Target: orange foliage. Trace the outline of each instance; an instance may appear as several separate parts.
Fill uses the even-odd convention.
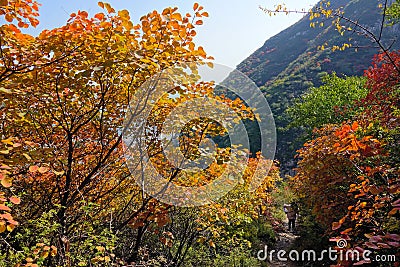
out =
[[[300,160],[297,174],[294,178],[294,183],[300,195],[304,197],[307,204],[313,207],[319,221],[331,226],[329,233],[351,241],[354,248],[358,246],[372,250],[384,250],[399,254],[400,240],[398,220],[400,215],[399,197],[400,193],[399,137],[399,96],[398,85],[400,81],[400,74],[393,64],[383,54],[376,56],[375,65],[366,71],[370,93],[359,104],[366,110],[358,115],[357,121],[336,126],[331,125],[317,131],[318,137],[311,141],[306,143],[299,153]],[[400,57],[399,52],[392,52],[391,57],[398,66]],[[349,266],[342,262],[337,266]]]

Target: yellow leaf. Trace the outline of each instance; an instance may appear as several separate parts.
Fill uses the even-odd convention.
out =
[[[104,3],[102,2],[98,2],[98,6],[102,8],[104,8]]]
[[[51,252],[50,253],[52,257],[56,256],[57,254],[57,248],[55,246],[51,246]]]
[[[7,229],[10,233],[11,232],[14,230],[15,226],[16,225],[10,224],[7,225]]]
[[[122,17],[121,18],[129,20],[130,18],[129,11],[125,10],[121,10],[119,11],[118,12],[118,16]]]
[[[2,233],[6,231],[6,226],[4,221],[0,221],[0,233]]]
[[[96,246],[96,249],[100,252],[106,251],[104,250],[106,249],[102,246]]]
[[[49,256],[49,252],[47,251],[43,251],[40,255],[41,258],[47,258]]]
[[[171,19],[176,19],[174,20],[182,21],[182,17],[180,13],[175,13],[171,15]]]
[[[13,140],[14,139],[10,137],[10,138],[2,140],[0,141],[2,142],[9,145],[13,145],[15,143],[12,142]]]
[[[65,173],[63,169],[62,171],[59,172],[55,171],[54,172],[55,175],[60,176],[64,174]]]
[[[108,13],[114,13],[115,11],[111,6],[109,3],[104,3],[104,7],[105,7]]]
[[[28,154],[24,153],[22,155],[28,160],[32,160],[32,159]]]
[[[12,186],[12,179],[8,177],[3,178],[1,181],[1,183],[4,187],[8,188]]]

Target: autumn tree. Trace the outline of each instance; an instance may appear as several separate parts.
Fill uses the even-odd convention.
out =
[[[28,168],[21,164],[19,170],[24,175],[19,178],[15,188],[27,191],[22,216],[32,219],[51,210],[56,210],[56,219],[60,226],[59,235],[54,241],[62,255],[56,262],[72,265],[73,260],[68,255],[75,253],[76,249],[73,237],[74,227],[82,218],[81,206],[91,203],[98,203],[92,218],[99,218],[118,206],[121,213],[131,201],[120,202],[129,192],[128,187],[135,191],[129,172],[123,163],[120,128],[132,93],[145,80],[162,69],[179,62],[197,61],[208,58],[201,47],[195,49],[192,39],[196,33],[193,29],[195,24],[201,24],[201,17],[208,15],[197,5],[195,11],[198,15],[192,19],[189,14],[185,18],[172,8],[165,9],[162,14],[154,12],[142,17],[139,25],[133,25],[126,10],[116,12],[108,3],[98,3],[106,11],[89,18],[87,12],[81,11],[73,14],[65,26],[51,30],[46,30],[36,37],[23,34],[11,27],[17,34],[5,33],[7,42],[1,46],[4,54],[2,93],[12,97],[7,100],[7,116],[13,120],[7,125],[7,133],[15,135],[27,142],[39,144],[39,150],[33,159],[34,165]],[[11,14],[5,19],[19,18],[19,4],[12,5]],[[37,5],[26,4],[30,11],[37,10]],[[131,220],[123,219],[123,212],[120,223],[128,224]],[[8,146],[13,145],[13,141],[8,139]],[[32,18],[32,23],[38,22]]]
[[[20,28],[27,28],[31,26],[35,27],[38,23],[38,10],[39,4],[35,1],[3,1],[0,5],[0,14],[9,24],[5,24],[0,27],[0,48],[1,54],[0,73],[0,81],[2,86],[0,90],[0,94],[2,101],[0,109],[0,116],[2,120],[0,127],[2,133],[0,137],[2,149],[0,154],[0,178],[1,184],[6,191],[0,190],[0,194],[1,198],[0,203],[1,208],[0,221],[0,234],[3,236],[0,245],[2,252],[0,256],[0,261],[2,266],[11,262],[18,262],[21,260],[26,260],[27,264],[33,266],[38,259],[44,259],[50,256],[57,254],[57,248],[42,243],[38,243],[32,247],[27,248],[26,253],[7,253],[10,247],[7,238],[14,234],[12,231],[21,223],[14,220],[14,216],[19,216],[19,212],[14,209],[16,205],[21,203],[20,197],[21,191],[14,187],[12,182],[15,182],[21,179],[25,169],[32,159],[30,154],[35,152],[37,148],[36,144],[22,138],[13,131],[13,125],[24,122],[22,113],[14,109],[13,105],[16,100],[16,95],[20,93],[19,85],[13,85],[9,84],[9,79],[17,74],[31,71],[37,63],[23,53],[30,49],[32,38],[21,33]],[[19,89],[13,91],[8,88],[11,86]],[[11,23],[15,21],[19,22],[16,25]],[[11,214],[15,212],[18,214]]]
[[[355,102],[350,109],[357,112],[343,118],[339,116],[325,119],[322,128],[315,130],[313,139],[305,143],[303,148],[298,151],[299,163],[293,182],[299,196],[320,222],[325,226],[326,234],[334,237],[346,239],[350,245],[343,250],[354,249],[361,251],[368,249],[374,251],[374,255],[385,253],[398,255],[399,240],[397,220],[398,214],[398,188],[399,184],[398,173],[398,82],[399,72],[398,51],[391,51],[391,43],[383,42],[387,23],[392,26],[398,22],[398,1],[387,1],[377,2],[377,6],[381,11],[381,19],[377,27],[368,27],[358,22],[357,18],[353,18],[329,1],[322,1],[305,13],[309,15],[310,27],[326,27],[327,22],[331,23],[340,35],[357,34],[367,37],[371,42],[371,47],[377,47],[380,51],[375,57],[372,67],[365,71],[366,83],[363,87],[364,93],[360,100]],[[343,44],[324,44],[318,48],[323,50],[329,47],[334,51],[352,48],[359,49],[366,47],[359,47],[350,41]],[[321,109],[327,103],[320,98],[318,102],[306,95],[310,101],[301,103]],[[263,9],[270,14],[295,12],[280,4],[275,10]],[[336,110],[330,103],[324,114],[334,114],[339,111],[340,116],[349,109]],[[305,110],[299,114],[307,114],[305,118],[314,123],[320,116],[310,116],[311,110]],[[350,266],[356,262],[339,261],[336,266]],[[295,110],[300,111],[300,103],[291,111],[296,117]],[[358,265],[371,263],[362,260]]]
[[[4,87],[0,87],[0,94],[2,101],[0,108],[0,117],[2,117],[2,122],[0,126],[2,133],[0,137],[1,142],[0,163],[0,179],[2,187],[7,191],[0,190],[1,200],[0,233],[4,232],[7,230],[11,232],[18,223],[13,218],[10,212],[13,205],[21,204],[16,192],[12,187],[12,182],[19,174],[15,168],[25,163],[32,158],[27,154],[28,148],[34,144],[20,139],[16,136],[11,134],[11,126],[14,122],[19,120],[18,115],[17,118],[10,116],[13,111],[7,98],[12,97],[12,91]],[[27,68],[7,45],[12,44],[16,35],[24,40],[24,36],[21,33],[19,28],[35,27],[38,23],[37,17],[38,5],[37,1],[3,1],[0,6],[0,14],[6,21],[11,23],[15,20],[18,22],[17,26],[13,24],[6,24],[1,26],[0,31],[0,47],[1,51],[0,78],[2,85],[6,82],[6,79],[20,71],[22,71]],[[30,23],[25,23],[26,19]]]
[[[357,105],[362,108],[351,124],[345,121],[342,125],[326,126],[318,132],[318,137],[306,143],[299,153],[300,160],[297,175],[293,178],[300,196],[305,197],[305,201],[313,210],[317,216],[318,220],[324,223],[330,234],[350,241],[353,248],[358,246],[364,249],[370,249],[378,253],[393,253],[397,255],[399,245],[398,226],[395,222],[398,215],[399,186],[398,135],[399,130],[398,119],[398,80],[399,74],[393,65],[392,60],[398,66],[398,53],[391,51],[391,59],[387,58],[385,53],[376,56],[374,65],[366,71],[368,93]],[[340,266],[347,266],[349,262],[339,262]]]
[[[231,231],[227,225],[242,225],[263,217],[271,200],[268,191],[273,188],[277,173],[267,174],[272,162],[258,156],[243,162],[244,174],[240,176],[235,165],[229,167],[235,175],[231,183],[240,182],[229,195],[217,202],[199,208],[179,209],[161,202],[137,186],[137,178],[144,174],[139,164],[129,170],[126,161],[127,151],[122,142],[126,111],[149,104],[146,100],[152,91],[145,91],[139,102],[132,101],[139,88],[157,74],[177,64],[210,63],[211,57],[193,43],[195,25],[203,24],[202,18],[209,16],[200,5],[194,3],[193,14],[182,15],[174,8],[167,8],[160,13],[155,11],[142,17],[136,26],[126,10],[116,11],[108,4],[99,2],[103,11],[90,18],[86,11],[79,11],[71,15],[65,26],[42,32],[36,37],[21,33],[15,25],[2,26],[1,53],[1,82],[0,95],[5,97],[0,112],[4,119],[2,123],[1,176],[2,185],[8,188],[6,194],[0,193],[1,220],[0,231],[15,230],[5,237],[0,258],[6,265],[29,266],[65,266],[112,265],[157,261],[173,266],[179,266],[185,261],[188,251],[201,242],[211,250],[230,244],[238,245],[244,239]],[[156,139],[150,138],[146,149],[159,172],[169,177],[175,183],[188,186],[201,186],[214,180],[223,172],[231,152],[230,148],[218,147],[216,159],[203,173],[189,173],[179,176],[180,170],[170,168]],[[159,115],[147,117],[147,129],[162,125],[168,114],[182,102],[191,98],[212,97],[215,84],[194,82],[173,90],[181,96],[178,100],[171,99],[167,92],[156,104],[152,112]],[[201,156],[204,138],[224,134],[224,127],[214,121],[199,118],[186,125],[180,137],[181,149],[194,160]],[[26,21],[37,26],[37,3],[33,1],[8,1],[2,10],[7,21],[17,20],[20,28],[27,27]],[[240,115],[240,119],[255,117],[250,108],[239,99],[234,100],[218,95],[218,100]],[[259,164],[266,167],[259,173],[264,182],[253,194],[249,191],[251,180]],[[163,253],[144,260],[146,247],[162,249]],[[20,202],[19,197],[23,200],[18,209],[19,228],[10,211]],[[216,238],[223,235],[224,241],[218,244]]]

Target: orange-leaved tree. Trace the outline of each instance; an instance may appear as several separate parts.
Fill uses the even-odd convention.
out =
[[[373,250],[375,254],[386,252],[391,255],[398,254],[400,236],[398,235],[399,199],[400,188],[399,144],[399,73],[393,65],[393,60],[399,67],[399,52],[392,52],[390,61],[385,54],[377,55],[373,66],[366,71],[365,75],[368,79],[367,84],[369,91],[368,95],[356,104],[364,110],[358,114],[355,122],[345,122],[341,125],[331,126],[326,126],[318,132],[319,136],[305,145],[299,152],[300,160],[297,174],[294,178],[295,185],[300,195],[304,197],[307,204],[313,207],[318,219],[325,223],[331,236],[347,239],[351,247],[362,251],[366,249]],[[338,266],[347,266],[352,262],[340,261]],[[359,264],[369,262],[360,260]]]
[[[278,170],[269,175],[267,168],[259,174],[266,179],[253,195],[248,190],[250,181],[259,163],[269,167],[270,162],[259,157],[246,161],[247,168],[243,176],[236,171],[235,164],[226,164],[232,154],[230,149],[217,146],[215,159],[205,171],[197,173],[185,173],[168,163],[157,138],[147,141],[146,152],[159,173],[178,185],[200,187],[216,179],[228,168],[234,174],[230,183],[239,181],[239,185],[220,202],[190,210],[198,216],[193,223],[187,215],[184,222],[193,231],[190,239],[186,239],[188,231],[179,227],[172,233],[169,229],[180,210],[157,200],[137,185],[138,178],[147,175],[141,167],[142,159],[134,162],[129,171],[124,154],[128,153],[122,143],[126,111],[152,104],[148,100],[152,90],[144,91],[142,97],[136,102],[138,89],[157,74],[178,63],[183,65],[193,62],[204,64],[212,60],[203,49],[194,45],[195,26],[203,24],[202,18],[209,16],[200,5],[194,3],[193,14],[182,15],[174,8],[166,8],[160,13],[154,11],[142,17],[137,25],[133,23],[127,10],[115,11],[109,4],[100,2],[99,5],[104,11],[91,16],[84,10],[73,13],[65,26],[50,30],[45,30],[35,37],[22,33],[14,26],[9,26],[10,31],[3,31],[1,77],[1,94],[6,96],[3,112],[6,119],[1,127],[5,135],[20,139],[7,139],[3,142],[6,147],[5,160],[21,147],[33,150],[28,154],[21,154],[20,158],[30,160],[30,165],[18,160],[13,168],[15,179],[12,190],[20,192],[23,200],[18,210],[20,225],[4,246],[6,254],[0,254],[8,264],[60,266],[121,265],[139,261],[146,247],[156,250],[163,245],[166,250],[153,257],[168,258],[170,266],[177,266],[182,263],[191,245],[200,238],[207,239],[210,249],[215,248],[215,240],[220,230],[229,235],[226,225],[246,222],[260,218],[271,200],[268,192],[273,186]],[[147,127],[160,131],[172,110],[188,99],[214,97],[240,115],[241,119],[254,117],[251,111],[240,99],[234,100],[212,94],[216,85],[212,83],[189,83],[174,89],[181,97],[172,99],[167,93],[155,103],[152,114],[146,118]],[[204,138],[226,134],[223,127],[214,121],[201,118],[189,122],[182,131],[179,149],[194,161],[200,155]],[[8,257],[16,251],[26,251],[28,247],[33,251],[22,256]],[[18,198],[7,198],[7,207],[19,203]],[[26,1],[36,17],[36,2]],[[141,151],[133,151],[131,156],[137,157]],[[233,237],[235,244],[240,243],[240,238]],[[8,221],[6,225],[12,225],[15,221]],[[31,24],[36,25],[37,21],[32,19]],[[189,109],[187,113],[196,113]],[[235,163],[239,159],[230,159]],[[182,237],[173,241],[173,237]]]
[[[115,11],[108,3],[98,3],[105,11],[90,17],[85,10],[72,14],[65,26],[51,30],[45,30],[36,37],[24,34],[11,25],[8,32],[3,29],[2,95],[7,94],[5,115],[8,119],[4,127],[4,134],[15,135],[29,144],[38,144],[38,149],[29,168],[23,164],[16,166],[20,176],[14,187],[24,192],[24,204],[21,208],[20,218],[34,219],[49,211],[55,210],[55,224],[60,225],[51,241],[58,247],[59,255],[51,264],[74,265],[79,264],[79,259],[70,256],[80,251],[79,243],[75,243],[77,227],[85,216],[81,208],[90,203],[97,205],[90,217],[94,219],[102,219],[100,223],[117,218],[119,224],[126,225],[132,222],[150,202],[149,198],[144,199],[124,163],[121,141],[124,113],[136,89],[147,79],[161,70],[180,62],[191,62],[211,59],[202,48],[194,45],[193,38],[196,34],[194,27],[202,24],[202,17],[208,16],[201,6],[195,4],[194,17],[189,14],[182,16],[175,8],[167,8],[161,14],[155,11],[141,18],[140,24],[134,25],[127,10]],[[21,10],[22,1],[8,1],[6,20],[28,18],[33,25],[37,24],[36,16],[37,2],[26,1],[27,12]],[[13,145],[12,139],[5,144]],[[18,202],[14,197],[11,201]]]
[[[37,17],[38,5],[37,1],[14,1],[2,1],[0,4],[0,15],[8,22],[18,21],[17,26],[13,24],[5,24],[0,27],[0,49],[1,53],[0,64],[0,80],[1,84],[0,91],[0,96],[2,100],[0,107],[0,116],[2,120],[0,127],[2,133],[0,137],[1,142],[0,161],[0,175],[1,187],[7,191],[0,190],[0,207],[1,212],[0,217],[0,234],[7,230],[12,231],[18,223],[14,219],[11,213],[12,206],[21,203],[16,191],[11,188],[13,180],[21,174],[15,168],[24,164],[32,158],[27,154],[27,147],[33,146],[33,143],[22,140],[12,133],[11,129],[14,122],[19,120],[18,113],[10,107],[10,102],[15,101],[9,99],[13,99],[12,90],[6,87],[7,82],[7,78],[24,69],[25,65],[15,53],[10,48],[10,44],[14,42],[15,36],[19,36],[24,42],[26,40],[18,28],[26,28],[30,25],[35,27],[38,23]],[[29,23],[25,22],[26,19]]]

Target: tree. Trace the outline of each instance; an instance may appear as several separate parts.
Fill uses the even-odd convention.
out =
[[[0,153],[0,177],[1,185],[6,191],[0,190],[0,234],[4,235],[5,230],[11,232],[5,237],[9,237],[11,233],[20,223],[14,220],[15,205],[19,205],[21,202],[20,196],[21,192],[13,186],[13,181],[18,181],[25,172],[20,170],[21,166],[26,167],[32,159],[31,155],[37,148],[36,144],[27,140],[23,140],[20,136],[14,135],[12,129],[14,124],[23,122],[23,115],[13,108],[13,104],[15,100],[15,95],[19,94],[19,90],[13,91],[4,87],[0,87],[0,96],[5,100],[1,103],[0,112],[0,117],[2,117],[2,122],[0,126],[2,133],[0,137],[2,149]],[[19,28],[27,28],[31,26],[35,27],[39,22],[37,18],[39,4],[35,1],[11,1],[3,1],[0,5],[0,16],[4,16],[5,20],[8,22],[18,21],[17,26],[13,24],[5,24],[0,27],[0,49],[1,53],[0,62],[0,81],[2,86],[8,83],[7,79],[11,78],[19,73],[31,71],[36,62],[28,61],[23,52],[18,55],[18,52],[27,51],[32,39],[26,35],[22,34]],[[35,266],[34,262],[40,258],[45,259],[50,256],[56,255],[57,251],[56,247],[37,243],[34,250],[28,252],[32,257],[27,257],[21,253],[16,258],[27,261],[27,265]],[[1,265],[10,260],[14,256],[7,254],[0,253]],[[3,237],[0,245],[2,252],[9,250],[9,244]],[[9,48],[15,46],[15,50]]]
[[[0,95],[3,100],[0,107],[0,117],[2,117],[2,122],[0,126],[2,133],[0,137],[2,148],[0,154],[0,179],[2,187],[9,190],[5,192],[1,189],[0,194],[1,198],[0,203],[2,213],[0,219],[0,234],[7,230],[12,231],[17,224],[10,212],[12,206],[20,204],[20,200],[15,191],[11,190],[13,177],[19,175],[15,169],[19,164],[24,164],[32,158],[26,153],[26,148],[33,145],[34,143],[26,142],[8,134],[12,120],[8,116],[11,111],[9,107],[8,97],[11,96],[12,91],[1,86],[0,91]],[[13,24],[3,25],[0,28],[1,61],[0,68],[0,82],[6,82],[4,80],[24,68],[16,58],[13,58],[12,54],[7,46],[12,38],[11,36],[20,34],[20,27],[26,28],[30,26],[35,27],[38,23],[37,17],[38,5],[37,1],[3,1],[0,6],[0,16],[4,16],[4,19],[8,22],[18,21],[18,26]],[[30,23],[25,23],[26,19]],[[9,196],[10,192],[13,196]]]
[[[384,53],[377,56],[373,67],[366,71],[368,94],[357,104],[361,108],[351,124],[345,122],[340,126],[326,126],[318,132],[320,136],[306,143],[299,153],[300,160],[297,174],[294,178],[296,188],[307,204],[312,207],[318,220],[324,222],[326,226],[332,225],[331,229],[327,227],[329,234],[352,241],[351,248],[359,247],[383,253],[398,253],[398,226],[395,222],[398,216],[399,186],[399,179],[398,135],[399,131],[398,100],[398,82],[399,74],[392,64],[392,60],[398,64],[399,53],[392,52],[390,61]],[[346,266],[347,262],[340,262],[341,266]],[[336,215],[340,217],[335,220]]]
[[[391,6],[388,7],[386,11],[387,16],[388,16],[390,26],[391,25],[396,24],[399,22],[400,16],[400,4],[399,0],[395,0],[397,1],[392,2]]]
[[[186,67],[195,62],[200,64],[210,63],[211,57],[194,44],[195,26],[203,24],[202,18],[209,16],[200,5],[194,3],[193,14],[182,15],[174,8],[166,8],[160,13],[155,11],[142,17],[139,25],[134,25],[127,10],[115,11],[109,4],[100,2],[99,6],[105,11],[90,17],[86,11],[74,12],[64,26],[44,31],[35,37],[21,33],[16,27],[9,26],[10,31],[3,31],[1,47],[1,96],[5,95],[4,106],[0,111],[6,118],[0,127],[5,136],[16,136],[4,140],[0,158],[2,166],[2,183],[9,186],[8,167],[13,168],[13,192],[17,192],[22,199],[17,212],[20,225],[1,244],[0,258],[6,265],[29,266],[53,266],[124,265],[155,261],[164,262],[170,266],[179,266],[184,262],[188,252],[202,239],[205,247],[211,251],[216,248],[216,234],[225,235],[221,246],[231,243],[237,244],[246,239],[231,232],[228,224],[242,225],[260,219],[270,201],[269,191],[274,185],[276,170],[269,176],[267,167],[259,172],[264,181],[254,194],[249,192],[252,177],[259,165],[269,167],[272,163],[258,156],[249,160],[246,153],[243,162],[234,157],[233,163],[240,162],[245,171],[240,176],[237,165],[226,166],[232,149],[217,146],[214,161],[201,173],[187,173],[172,167],[165,159],[160,142],[148,132],[146,150],[157,170],[178,185],[201,186],[215,180],[227,167],[233,172],[232,184],[240,182],[228,196],[207,206],[179,209],[161,202],[137,185],[137,180],[145,174],[139,160],[133,163],[139,163],[129,170],[126,158],[127,151],[123,144],[125,111],[153,104],[146,100],[152,91],[143,90],[143,97],[136,100],[139,89],[159,73],[178,63]],[[152,107],[153,114],[147,117],[145,128],[160,131],[172,110],[187,99],[212,97],[216,84],[199,82],[189,76],[189,82],[172,89],[171,93],[179,93],[179,99],[172,99],[167,92]],[[225,134],[223,126],[212,120],[201,118],[186,124],[180,136],[180,150],[194,161],[201,157],[204,139]],[[238,119],[255,118],[253,112],[239,99],[233,100],[219,95],[217,99],[238,114]],[[8,213],[12,203],[19,204],[18,197],[1,198],[2,215]],[[158,254],[152,254],[152,259],[144,259],[146,247],[163,250]],[[6,228],[12,229],[16,222],[7,215]],[[27,0],[27,6],[33,12],[37,7]],[[30,153],[23,154],[22,148],[29,148]],[[15,162],[14,166],[9,163],[10,155]],[[138,151],[133,151],[132,156],[140,156]],[[19,9],[9,9],[19,15]],[[177,227],[176,221],[185,227]],[[7,1],[10,5],[18,1]]]
[[[86,11],[80,11],[73,14],[65,26],[51,30],[46,30],[36,37],[23,34],[10,26],[14,34],[4,31],[2,93],[6,92],[11,97],[6,100],[7,116],[10,120],[4,129],[4,134],[15,135],[29,143],[38,144],[40,148],[33,160],[35,165],[28,168],[21,164],[16,167],[22,175],[18,180],[17,189],[26,192],[24,205],[21,210],[24,218],[35,218],[48,211],[56,210],[56,220],[60,225],[59,234],[53,242],[57,245],[61,255],[56,261],[72,264],[69,254],[78,252],[78,247],[74,247],[74,235],[76,223],[81,221],[81,207],[95,202],[99,205],[93,214],[95,219],[108,215],[113,208],[117,207],[121,213],[121,219],[126,216],[124,204],[130,206],[130,201],[118,202],[126,198],[133,183],[122,157],[121,134],[118,130],[123,120],[123,111],[128,105],[132,93],[145,79],[162,69],[179,62],[189,62],[208,58],[201,46],[197,49],[192,41],[195,33],[193,24],[201,25],[201,17],[209,15],[205,12],[198,12],[203,8],[196,5],[197,16],[189,21],[189,13],[185,18],[172,8],[165,9],[162,14],[155,12],[142,17],[141,24],[134,26],[126,10],[117,12],[107,3],[98,3],[106,12],[97,14],[91,19]]]
[[[343,121],[350,119],[360,111],[353,107],[356,105],[356,101],[365,97],[367,93],[367,89],[365,86],[365,79],[358,77],[350,77],[340,78],[335,74],[324,76],[322,80],[324,84],[319,87],[313,87],[299,98],[295,102],[294,106],[289,107],[287,111],[291,119],[291,121],[288,127],[304,127],[309,135],[314,128],[319,128],[326,124],[333,123],[340,123]]]
[[[399,93],[398,89],[400,69],[398,51],[390,51],[395,40],[386,43],[383,38],[387,21],[392,25],[398,23],[398,1],[384,1],[375,5],[381,10],[381,18],[377,27],[368,27],[359,22],[357,18],[351,18],[338,6],[339,2],[322,1],[310,10],[301,12],[309,15],[311,27],[325,27],[326,21],[330,21],[340,35],[357,34],[367,37],[380,51],[375,57],[372,67],[365,71],[366,80],[363,97],[355,103],[352,110],[356,111],[350,118],[326,119],[322,128],[316,130],[312,139],[304,144],[298,155],[300,159],[294,181],[294,187],[307,206],[317,216],[317,220],[325,225],[326,234],[349,241],[350,245],[342,250],[355,249],[359,251],[370,249],[376,254],[398,254],[399,243],[398,226],[398,189],[399,185],[398,136],[399,130],[398,101]],[[323,50],[330,46],[332,51],[351,48],[362,49],[350,41],[343,44],[325,44],[318,47]],[[274,10],[264,9],[268,14],[298,12],[288,10],[285,6],[280,5]],[[366,261],[354,262],[339,261],[336,266],[351,266],[371,263]],[[331,115],[334,111],[331,106],[326,113]],[[309,109],[302,113],[309,114]],[[343,0],[342,5],[349,4]],[[336,125],[325,124],[330,122]]]

